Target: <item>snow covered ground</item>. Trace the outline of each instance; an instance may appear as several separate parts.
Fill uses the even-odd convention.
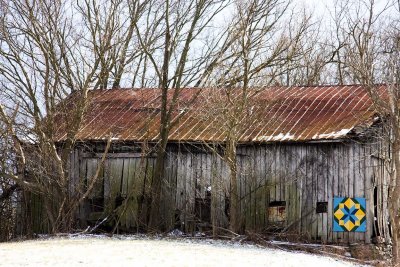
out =
[[[313,266],[325,267],[338,266],[357,266],[348,262],[340,261],[332,258],[302,253],[290,252],[275,249],[263,248],[251,245],[245,245],[230,243],[224,241],[177,239],[153,239],[133,237],[108,238],[108,237],[79,236],[66,238],[55,238],[43,240],[5,243],[0,243],[0,266],[123,266],[252,266],[304,266],[308,267]]]

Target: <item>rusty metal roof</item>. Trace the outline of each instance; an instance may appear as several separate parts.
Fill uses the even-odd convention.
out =
[[[357,127],[370,127],[376,118],[370,98],[363,86],[351,85],[349,86],[287,87],[270,87],[262,90],[258,89],[254,97],[247,103],[242,120],[244,126],[239,130],[240,142],[308,141],[317,140],[329,140],[346,138]],[[139,141],[154,141],[158,139],[158,132],[160,124],[160,117],[161,91],[157,89],[111,89],[89,91],[89,104],[76,138],[78,140],[105,140],[112,134],[114,140]],[[175,142],[216,142],[225,140],[225,131],[232,103],[221,89],[211,89],[187,88],[182,90],[177,107],[171,116],[176,122],[170,129],[169,140]],[[67,137],[61,123],[55,138],[60,141]],[[241,90],[237,89],[232,92],[237,97],[241,96]],[[173,89],[168,97],[172,99]]]

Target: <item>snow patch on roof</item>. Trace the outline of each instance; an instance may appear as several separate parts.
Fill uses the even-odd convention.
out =
[[[314,135],[312,138],[313,139],[333,139],[343,137],[349,133],[352,129],[342,129],[342,130],[335,132],[319,134]]]
[[[277,134],[279,135],[273,136],[260,136],[252,140],[255,141],[281,141],[294,140],[294,138],[295,136],[289,133],[284,134],[282,133]]]

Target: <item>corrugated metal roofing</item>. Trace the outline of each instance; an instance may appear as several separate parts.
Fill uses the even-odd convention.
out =
[[[355,127],[369,127],[374,121],[375,113],[370,99],[365,89],[361,86],[352,85],[347,86],[289,87],[272,87],[261,90],[254,96],[247,106],[247,116],[243,118],[245,127],[240,133],[240,142],[306,141],[339,139],[346,138]],[[158,139],[160,116],[161,93],[159,89],[112,89],[108,90],[94,90],[89,92],[89,106],[77,135],[77,140],[106,140],[111,133],[114,139],[135,141],[154,140]],[[183,114],[171,128],[169,136],[170,141],[179,141],[183,142],[196,141],[221,141],[225,140],[224,129],[224,115],[219,115],[227,110],[229,104],[218,89],[211,89],[187,88],[182,90],[178,103],[178,107],[173,113],[173,118]],[[65,139],[65,133],[61,125],[55,139],[60,140]],[[236,96],[240,96],[240,89],[234,90]],[[173,90],[169,90],[172,98]]]

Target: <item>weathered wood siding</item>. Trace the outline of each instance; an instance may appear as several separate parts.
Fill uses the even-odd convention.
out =
[[[382,149],[379,145],[353,142],[333,143],[318,143],[255,145],[238,147],[238,181],[241,203],[240,207],[244,230],[259,232],[270,230],[273,225],[269,220],[270,203],[285,203],[285,223],[280,227],[286,231],[323,242],[370,242],[373,234],[387,236],[388,232],[386,203],[387,191],[386,183],[387,175],[381,159]],[[195,231],[200,219],[196,217],[196,200],[205,199],[211,192],[211,219],[214,224],[221,227],[228,227],[227,201],[229,197],[229,173],[224,161],[217,155],[183,145],[169,149],[165,163],[165,172],[162,189],[161,213],[168,230],[178,226],[187,232]],[[120,224],[127,229],[135,229],[139,223],[138,213],[140,198],[149,187],[155,162],[154,158],[143,158],[134,153],[110,153],[102,173],[102,181],[95,194],[104,194],[105,201],[113,208],[117,207],[113,199],[118,196],[129,199],[128,209],[118,211],[120,215]],[[347,197],[365,197],[367,202],[367,233],[337,233],[332,231],[333,224],[332,205],[334,196]],[[100,154],[95,155],[76,151],[71,156],[73,180],[90,179],[97,167]],[[88,202],[81,206],[79,217],[81,221],[86,221],[88,214]],[[316,213],[317,202],[327,202],[327,212]],[[374,205],[378,205],[376,214],[374,216]]]

